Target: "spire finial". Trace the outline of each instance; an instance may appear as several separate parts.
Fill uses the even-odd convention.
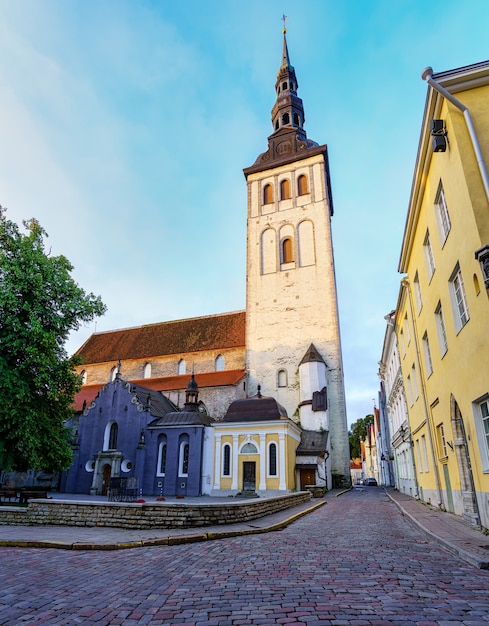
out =
[[[285,35],[287,31],[286,29],[286,25],[288,18],[284,13],[281,19],[283,22],[283,26],[282,33]]]

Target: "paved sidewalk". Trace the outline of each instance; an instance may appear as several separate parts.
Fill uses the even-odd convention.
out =
[[[115,550],[129,548],[205,541],[214,539],[275,531],[281,530],[301,517],[324,505],[331,499],[345,492],[334,491],[321,498],[245,523],[210,527],[179,529],[131,530],[117,528],[93,527],[43,526],[0,526],[0,546],[57,548],[73,550]],[[434,540],[438,542],[467,562],[481,569],[489,569],[489,536],[473,528],[461,517],[438,510],[407,495],[390,488],[385,490],[386,495],[396,504],[402,513]]]
[[[386,494],[399,508],[401,512],[433,539],[467,562],[481,569],[489,569],[489,536],[474,528],[460,516],[445,512],[393,489],[386,489]]]

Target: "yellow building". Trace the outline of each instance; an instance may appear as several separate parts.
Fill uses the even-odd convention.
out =
[[[398,271],[403,275],[395,319],[420,496],[422,500],[468,518],[475,524],[489,528],[489,302],[487,289],[489,276],[484,276],[484,265],[489,273],[489,180],[484,160],[489,159],[489,61],[436,74],[428,67],[423,73],[428,89]]]
[[[296,471],[296,451],[301,441],[302,428],[286,416],[286,411],[274,398],[262,396],[260,390],[257,395],[251,398],[233,401],[222,421],[213,423],[214,443],[214,483],[212,493],[216,495],[234,495],[239,492],[258,493],[270,495],[288,492],[297,488]],[[321,433],[316,433],[319,439]]]

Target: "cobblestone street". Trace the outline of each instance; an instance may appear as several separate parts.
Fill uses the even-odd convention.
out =
[[[193,544],[132,549],[114,552],[79,552],[49,549],[0,548],[0,625],[42,624],[156,625],[321,624],[335,625],[414,624],[421,626],[457,624],[472,625],[489,623],[489,572],[479,570],[461,561],[430,540],[403,517],[380,487],[351,491],[337,498],[327,498],[327,505],[297,521],[283,531]]]

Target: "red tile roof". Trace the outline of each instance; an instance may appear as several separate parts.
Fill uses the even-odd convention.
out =
[[[200,389],[210,387],[235,385],[246,375],[244,370],[226,370],[224,371],[195,374],[195,379]],[[190,378],[189,374],[166,377],[131,380],[130,382],[151,390],[164,391],[186,389],[188,383]],[[77,412],[83,410],[83,402],[86,401],[86,407],[94,400],[100,390],[105,385],[101,384],[95,384],[93,385],[84,385],[79,392],[75,395],[74,407]]]
[[[245,311],[228,313],[146,325],[130,328],[92,334],[76,353],[83,356],[83,364],[89,364],[131,359],[195,352],[206,350],[240,347],[245,347]]]

